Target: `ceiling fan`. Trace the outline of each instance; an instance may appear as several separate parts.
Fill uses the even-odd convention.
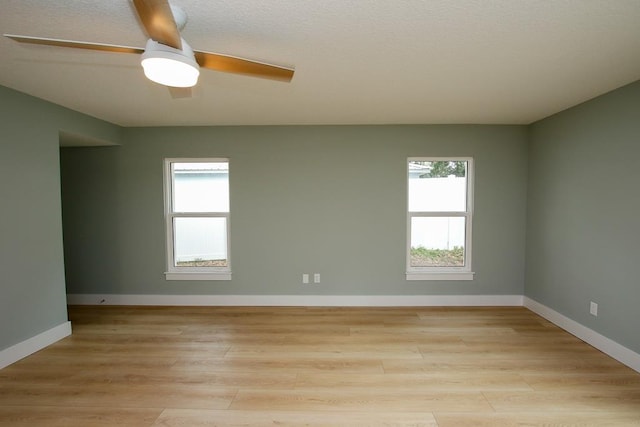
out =
[[[179,34],[186,24],[187,17],[183,10],[170,4],[167,0],[133,0],[136,11],[149,38],[144,49],[140,48],[96,43],[7,34],[3,35],[18,42],[52,46],[76,48],[121,53],[141,54],[141,64],[148,79],[171,88],[190,88],[197,83],[200,67],[213,70],[288,82],[293,78],[294,69],[228,55],[193,50]],[[179,91],[171,92],[176,97],[186,96]]]

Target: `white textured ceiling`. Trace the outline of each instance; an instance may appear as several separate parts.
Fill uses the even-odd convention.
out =
[[[296,73],[291,84],[203,70],[193,99],[173,99],[165,88],[145,79],[137,55],[23,45],[0,36],[0,84],[123,126],[184,125],[482,123],[527,124],[640,78],[640,0],[218,0],[172,0],[186,11],[190,19],[182,35],[194,49],[228,54],[295,67]],[[129,0],[0,0],[0,32],[144,47],[146,39]]]

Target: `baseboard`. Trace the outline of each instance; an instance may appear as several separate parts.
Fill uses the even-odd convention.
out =
[[[637,353],[606,337],[579,323],[528,297],[524,297],[524,306],[534,312],[601,351],[638,372],[640,372],[640,354]]]
[[[317,306],[346,307],[368,306],[375,307],[428,306],[522,306],[524,298],[520,295],[415,295],[411,296],[389,295],[244,295],[126,295],[68,294],[67,299],[69,305],[143,305],[166,306]]]
[[[67,321],[57,326],[19,343],[0,351],[0,369],[1,369],[50,345],[70,335],[71,335],[71,322]]]

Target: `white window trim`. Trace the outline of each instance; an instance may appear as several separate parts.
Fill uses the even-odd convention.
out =
[[[232,277],[231,272],[224,273],[222,272],[217,273],[211,272],[212,273],[202,272],[165,272],[165,279],[168,280],[203,281],[226,281],[231,280]]]
[[[164,160],[164,206],[166,237],[166,256],[167,270],[164,274],[166,280],[231,280],[230,231],[230,212],[181,213],[179,212],[173,212],[172,201],[174,190],[171,169],[172,163],[203,163],[226,162],[229,164],[229,158],[168,158]],[[183,218],[186,217],[221,217],[226,218],[227,230],[227,267],[176,267],[174,261],[174,230],[173,226],[174,218]]]
[[[407,213],[406,238],[406,281],[430,281],[434,280],[441,281],[453,280],[458,281],[466,281],[473,280],[475,274],[472,270],[472,235],[473,213],[474,171],[473,157],[408,157],[406,165],[407,170],[406,181],[407,206],[406,209]],[[467,162],[467,169],[466,173],[467,185],[467,207],[465,212],[447,212],[443,211],[431,212],[409,212],[409,163],[412,161],[463,161]],[[411,267],[410,262],[411,236],[411,221],[412,217],[436,217],[439,216],[447,216],[462,217],[466,218],[465,241],[465,266],[461,267]]]

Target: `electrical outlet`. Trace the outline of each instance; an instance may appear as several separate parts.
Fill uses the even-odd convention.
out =
[[[304,284],[308,284],[309,282],[309,274],[306,274],[306,273],[302,275],[302,283]]]
[[[598,315],[598,304],[594,302],[591,302],[590,305],[590,314],[597,317]]]
[[[315,273],[314,276],[314,283],[320,283],[320,273]]]

